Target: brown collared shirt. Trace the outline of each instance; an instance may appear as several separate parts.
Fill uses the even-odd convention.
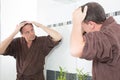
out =
[[[109,18],[104,22],[100,31],[92,32],[85,34],[85,37],[86,41],[85,46],[83,50],[83,54],[81,58],[83,58],[89,60],[93,60],[93,72],[92,70],[93,74],[92,72],[93,79],[91,80],[120,80],[120,25],[116,23],[114,19],[111,17]]]
[[[15,38],[10,44],[6,50],[5,54],[3,55],[7,55],[14,56],[16,58],[17,72],[17,80],[44,80],[43,71],[45,60],[46,55],[48,55],[48,54],[59,42],[60,41],[54,42],[50,36],[43,36],[41,37],[36,37],[35,40],[34,39],[30,48],[27,47],[27,44],[24,38],[23,37]]]

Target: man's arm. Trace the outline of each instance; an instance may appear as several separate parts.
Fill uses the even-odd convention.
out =
[[[83,50],[85,43],[85,39],[84,41],[83,35],[82,26],[81,25],[86,15],[87,9],[87,7],[85,7],[83,13],[81,9],[81,8],[76,9],[73,14],[73,26],[71,34],[70,45],[71,51],[71,55],[77,57],[81,57],[82,55]]]
[[[47,34],[48,32],[48,36],[49,35],[52,37],[53,41],[58,41],[62,39],[62,36],[60,35],[61,34],[56,31],[41,24],[33,21],[34,22],[30,22],[33,24],[45,31]]]
[[[6,49],[9,45],[13,39],[15,35],[19,32],[20,28],[25,24],[23,23],[21,24],[16,26],[16,28],[12,34],[0,43],[0,55],[4,54],[4,53]]]

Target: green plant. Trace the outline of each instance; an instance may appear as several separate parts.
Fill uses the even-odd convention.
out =
[[[82,69],[80,70],[81,69],[76,69],[77,73],[78,80],[87,80],[87,77],[90,75],[87,73],[83,73]]]
[[[60,71],[59,76],[58,75],[57,80],[66,80],[66,73],[62,67],[59,67]]]

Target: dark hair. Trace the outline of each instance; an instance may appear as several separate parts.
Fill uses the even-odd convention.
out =
[[[25,25],[20,28],[20,32],[22,35],[23,32],[22,31],[23,27],[27,25],[31,25],[33,27],[32,23],[25,23],[27,21],[23,21],[19,24],[24,23],[26,24],[23,24]]]
[[[104,11],[103,7],[99,4],[95,2],[89,2],[84,5],[80,7],[82,7],[82,12],[85,6],[89,7],[88,8],[86,16],[83,22],[87,23],[88,21],[92,21],[98,24],[102,24],[106,19],[105,11]]]

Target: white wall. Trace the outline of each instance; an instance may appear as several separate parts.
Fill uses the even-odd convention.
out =
[[[1,36],[1,40],[4,40],[14,29],[17,23],[21,22],[23,20],[37,20],[37,21],[46,25],[56,24],[59,23],[63,22],[64,24],[63,26],[51,27],[52,28],[56,30],[62,34],[63,38],[62,42],[53,50],[51,52],[46,58],[45,71],[46,69],[55,70],[59,70],[59,66],[61,66],[66,70],[69,72],[74,73],[76,72],[76,68],[84,69],[85,72],[89,72],[91,76],[91,70],[92,66],[91,65],[91,60],[90,62],[83,59],[81,59],[75,58],[70,55],[69,46],[69,41],[72,25],[66,25],[66,21],[67,21],[71,20],[72,14],[73,11],[79,6],[87,2],[92,1],[97,1],[95,0],[81,0],[75,3],[67,4],[52,2],[55,0],[1,0],[1,7],[2,5],[1,14],[1,34],[3,35],[0,35]],[[11,57],[6,57],[0,56],[0,80],[15,80],[16,76],[15,60]],[[120,0],[112,1],[106,0],[100,1],[102,0],[97,0],[105,9],[106,13],[113,12],[119,10],[120,10],[119,1]],[[38,35],[45,35],[45,33],[41,31],[38,33],[39,30],[36,30]],[[119,24],[120,22],[120,16],[116,16],[115,19],[116,19]],[[21,35],[16,35],[19,36]]]
[[[0,23],[0,43],[1,41],[1,22]],[[1,0],[0,1],[0,16],[1,14]],[[0,62],[1,63],[1,58],[0,57]],[[0,64],[0,69],[1,67],[1,65],[2,64]],[[0,20],[1,21],[1,17]],[[1,72],[0,74],[1,76]]]

